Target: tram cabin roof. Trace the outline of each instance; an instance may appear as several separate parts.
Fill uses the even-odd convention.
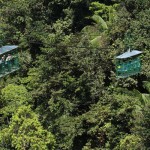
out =
[[[141,51],[135,50],[130,51],[130,50],[116,57],[118,59],[125,59],[138,55],[142,53]]]
[[[0,47],[0,55],[4,54],[5,53],[9,52],[17,48],[19,46],[15,45],[8,45]]]

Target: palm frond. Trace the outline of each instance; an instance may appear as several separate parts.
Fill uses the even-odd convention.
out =
[[[93,21],[95,21],[100,27],[101,28],[102,27],[104,29],[108,29],[107,23],[102,19],[103,18],[98,15],[93,15],[92,17]]]

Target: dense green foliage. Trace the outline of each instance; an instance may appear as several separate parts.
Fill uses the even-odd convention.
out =
[[[64,150],[99,150],[103,149],[118,150],[142,150],[150,148],[150,110],[150,45],[150,1],[148,0],[113,0],[112,1],[102,0],[97,1],[91,0],[55,0],[51,1],[45,0],[0,0],[0,38],[4,44],[17,44],[21,50],[19,53],[21,66],[20,70],[14,73],[0,79],[0,149],[5,150],[45,150],[49,149]],[[127,50],[129,48],[144,51],[141,56],[142,64],[142,70],[140,74],[122,79],[117,79],[115,75],[115,56]]]

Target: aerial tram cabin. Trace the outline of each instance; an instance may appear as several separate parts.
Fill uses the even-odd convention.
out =
[[[4,46],[0,47],[0,78],[15,71],[19,69],[19,61],[17,52],[18,50],[17,51],[18,46],[16,45],[6,45],[8,46]]]
[[[130,51],[130,48],[128,51],[116,57],[116,76],[119,78],[125,78],[130,76],[135,75],[139,73],[140,73],[141,69],[141,62],[139,56],[142,52],[137,50],[134,50]]]

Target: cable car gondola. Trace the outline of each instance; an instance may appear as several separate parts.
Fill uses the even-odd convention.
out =
[[[19,62],[18,58],[17,51],[18,46],[16,45],[8,45],[0,47],[0,78],[15,71],[19,69]]]
[[[142,52],[137,50],[134,50],[130,51],[130,48],[128,51],[116,57],[116,76],[119,78],[125,78],[130,76],[135,75],[139,73],[140,73],[141,69],[141,62],[139,56]]]

